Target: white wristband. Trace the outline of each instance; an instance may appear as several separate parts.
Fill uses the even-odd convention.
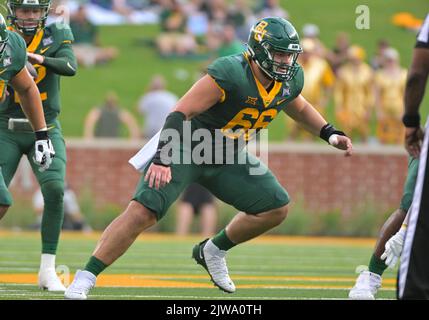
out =
[[[338,139],[338,135],[336,134],[332,134],[329,138],[329,144],[334,146],[338,144],[339,143]]]

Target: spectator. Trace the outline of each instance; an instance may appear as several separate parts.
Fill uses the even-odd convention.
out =
[[[263,3],[262,8],[257,14],[257,18],[260,19],[266,17],[278,17],[286,19],[289,19],[289,13],[280,6],[279,1],[280,0],[264,0]]]
[[[303,27],[302,32],[303,40],[306,39],[311,39],[313,42],[315,47],[312,53],[317,55],[323,58],[326,58],[327,54],[327,50],[324,45],[321,41],[319,37],[320,35],[320,31],[318,26],[314,24],[305,24]]]
[[[348,58],[348,51],[350,47],[350,43],[349,36],[346,32],[341,32],[337,34],[335,46],[331,52],[327,52],[327,58],[335,74],[336,74],[338,70],[341,66],[347,62]]]
[[[145,126],[144,135],[146,138],[150,138],[156,134],[161,129],[166,118],[173,108],[178,100],[177,96],[166,90],[166,86],[165,79],[160,75],[155,75],[152,79],[146,94],[138,102],[138,112],[143,115],[145,120]]]
[[[375,89],[377,124],[376,135],[380,143],[393,144],[402,144],[405,130],[402,124],[403,103],[407,70],[401,67],[399,63],[399,55],[397,51],[391,47],[383,51],[383,67],[375,72]]]
[[[212,0],[210,1],[206,1],[204,8],[209,18],[209,27],[208,32],[206,36],[207,46],[208,50],[212,52],[216,52],[218,48],[222,45],[223,31],[224,26],[228,23],[228,10],[226,2],[223,0]]]
[[[116,58],[118,54],[117,48],[113,47],[108,47],[102,48],[100,45],[98,35],[98,28],[88,20],[85,6],[81,5],[72,17],[70,21],[70,26],[74,34],[75,40],[73,47],[78,63],[86,67],[90,67],[110,61]]]
[[[376,55],[372,58],[371,63],[371,67],[375,70],[379,70],[377,69],[383,68],[385,57],[384,53],[388,48],[389,50],[389,44],[387,40],[383,39],[382,39],[378,41],[377,46],[377,51]]]
[[[317,44],[313,39],[305,38],[301,44],[304,51],[299,57],[299,62],[303,68],[305,75],[304,87],[302,93],[311,104],[318,110],[320,114],[326,118],[327,114],[326,109],[327,105],[332,94],[335,78],[334,74],[328,62],[319,56],[318,51]],[[294,140],[298,138],[311,139],[313,136],[308,133],[297,125],[295,121],[291,121],[289,117],[287,119],[287,126],[291,128],[290,137]]]
[[[115,92],[109,92],[106,96],[105,102],[103,106],[94,108],[90,111],[85,120],[84,137],[88,139],[91,139],[95,137],[115,138],[120,137],[120,123],[124,124],[128,129],[131,139],[139,139],[139,128],[137,123],[131,113],[121,108],[118,104],[118,98]]]
[[[183,236],[188,234],[192,223],[193,217],[199,214],[200,216],[200,224],[201,232],[204,237],[210,237],[214,235],[216,231],[218,214],[215,199],[211,193],[207,189],[196,183],[193,183],[185,190],[182,197],[179,201],[177,208],[177,213],[176,234]]]
[[[131,2],[127,2],[127,0],[89,0],[86,5],[88,9],[91,22],[95,24],[115,25],[129,23],[135,24],[150,23],[156,23],[158,20],[157,15],[153,12],[142,6],[136,6],[136,3]]]
[[[64,219],[62,227],[63,230],[69,230],[78,231],[91,232],[92,230],[91,226],[87,223],[82,213],[78,202],[76,196],[74,192],[67,183],[65,183],[64,196]],[[33,207],[37,214],[37,221],[34,225],[30,226],[35,229],[40,229],[43,214],[44,204],[42,192],[41,192],[40,187],[33,196]]]
[[[337,124],[343,127],[345,132],[350,136],[355,136],[365,143],[368,139],[369,131],[370,112],[373,105],[373,72],[369,65],[364,62],[365,56],[366,55],[364,49],[358,46],[351,46],[348,51],[348,62],[338,69],[337,79],[334,90],[335,106],[335,115]]]
[[[227,17],[228,24],[230,24],[234,26],[238,39],[242,42],[247,42],[248,38],[249,29],[254,25],[257,20],[248,4],[246,0],[235,0],[230,8],[229,6]]]
[[[223,30],[223,39],[221,44],[217,51],[217,55],[218,57],[222,57],[230,55],[233,55],[244,51],[245,49],[244,45],[237,39],[235,30],[234,26],[230,25],[226,25]]]
[[[167,57],[176,55],[183,56],[195,53],[197,48],[196,41],[193,35],[187,32],[187,18],[181,5],[177,0],[163,0],[163,6],[164,10],[161,12],[160,21],[162,33],[157,37],[157,46],[162,56]]]
[[[187,3],[183,5],[183,11],[187,18],[187,24],[186,29],[198,39],[204,38],[208,31],[209,25],[209,20],[207,14],[203,11],[203,7],[204,3],[203,0],[192,0]]]

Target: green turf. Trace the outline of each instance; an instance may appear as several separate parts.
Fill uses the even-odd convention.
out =
[[[195,288],[185,287],[181,288],[143,287],[139,288],[123,287],[98,287],[91,292],[91,299],[346,299],[348,292],[347,288],[353,287],[356,266],[367,264],[371,253],[372,245],[347,245],[340,242],[333,244],[325,244],[316,240],[302,244],[294,242],[276,243],[251,242],[234,248],[228,256],[228,263],[232,279],[236,278],[237,292],[232,295],[225,294],[215,288]],[[201,239],[197,237],[187,238],[176,238],[166,235],[159,239],[139,239],[124,256],[106,270],[104,274],[121,274],[172,275],[169,281],[186,281],[194,283],[210,284],[209,279],[204,270],[190,258],[193,245]],[[40,243],[38,234],[17,234],[0,235],[0,273],[38,273]],[[73,273],[84,266],[96,243],[96,239],[72,239],[66,236],[61,242],[56,264],[66,266]],[[63,297],[53,293],[42,292],[34,285],[0,284],[0,299],[54,299]],[[378,298],[393,299],[395,294],[392,288],[380,290]],[[241,285],[264,285],[264,288],[240,288]],[[389,279],[395,278],[396,273],[387,270],[385,277]],[[261,277],[297,277],[290,279],[265,279]],[[288,288],[274,288],[278,284]],[[304,278],[300,277],[319,277],[322,279]],[[251,279],[241,278],[252,275]]]

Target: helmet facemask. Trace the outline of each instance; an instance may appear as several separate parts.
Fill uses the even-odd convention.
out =
[[[50,7],[50,2],[43,4],[18,4],[13,1],[8,1],[7,6],[8,4],[9,14],[8,18],[10,23],[15,29],[21,33],[26,36],[33,36],[40,30],[44,28],[49,13]],[[17,9],[26,9],[31,10],[36,9],[40,9],[41,11],[40,17],[37,19],[18,19],[16,12]]]
[[[299,55],[302,51],[301,47],[298,45],[291,44],[287,50],[281,48],[277,48],[266,42],[260,43],[264,51],[266,58],[262,61],[258,63],[259,67],[271,78],[277,81],[290,81],[296,74],[299,68],[296,62]],[[275,59],[277,55],[283,55],[288,53],[290,56],[287,62],[281,62],[284,58]]]

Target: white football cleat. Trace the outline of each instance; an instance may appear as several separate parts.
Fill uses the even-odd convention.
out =
[[[65,292],[66,288],[58,277],[54,268],[45,268],[47,269],[42,269],[39,271],[38,278],[38,285],[40,289],[46,290],[50,292]]]
[[[355,286],[350,290],[349,295],[349,299],[356,300],[375,300],[375,296],[378,290],[381,286],[382,279],[380,275],[373,273],[369,271],[362,271],[357,279]]]
[[[209,239],[205,240],[194,247],[193,252],[193,257],[197,263],[201,265],[206,269],[210,276],[213,283],[220,289],[225,292],[230,293],[234,293],[236,290],[236,288],[229,276],[225,258],[227,252],[217,248]]]
[[[84,271],[78,270],[75,276],[73,281],[70,285],[66,290],[64,295],[65,299],[80,300],[86,300],[89,292],[95,285],[96,280],[96,276],[88,271]]]

